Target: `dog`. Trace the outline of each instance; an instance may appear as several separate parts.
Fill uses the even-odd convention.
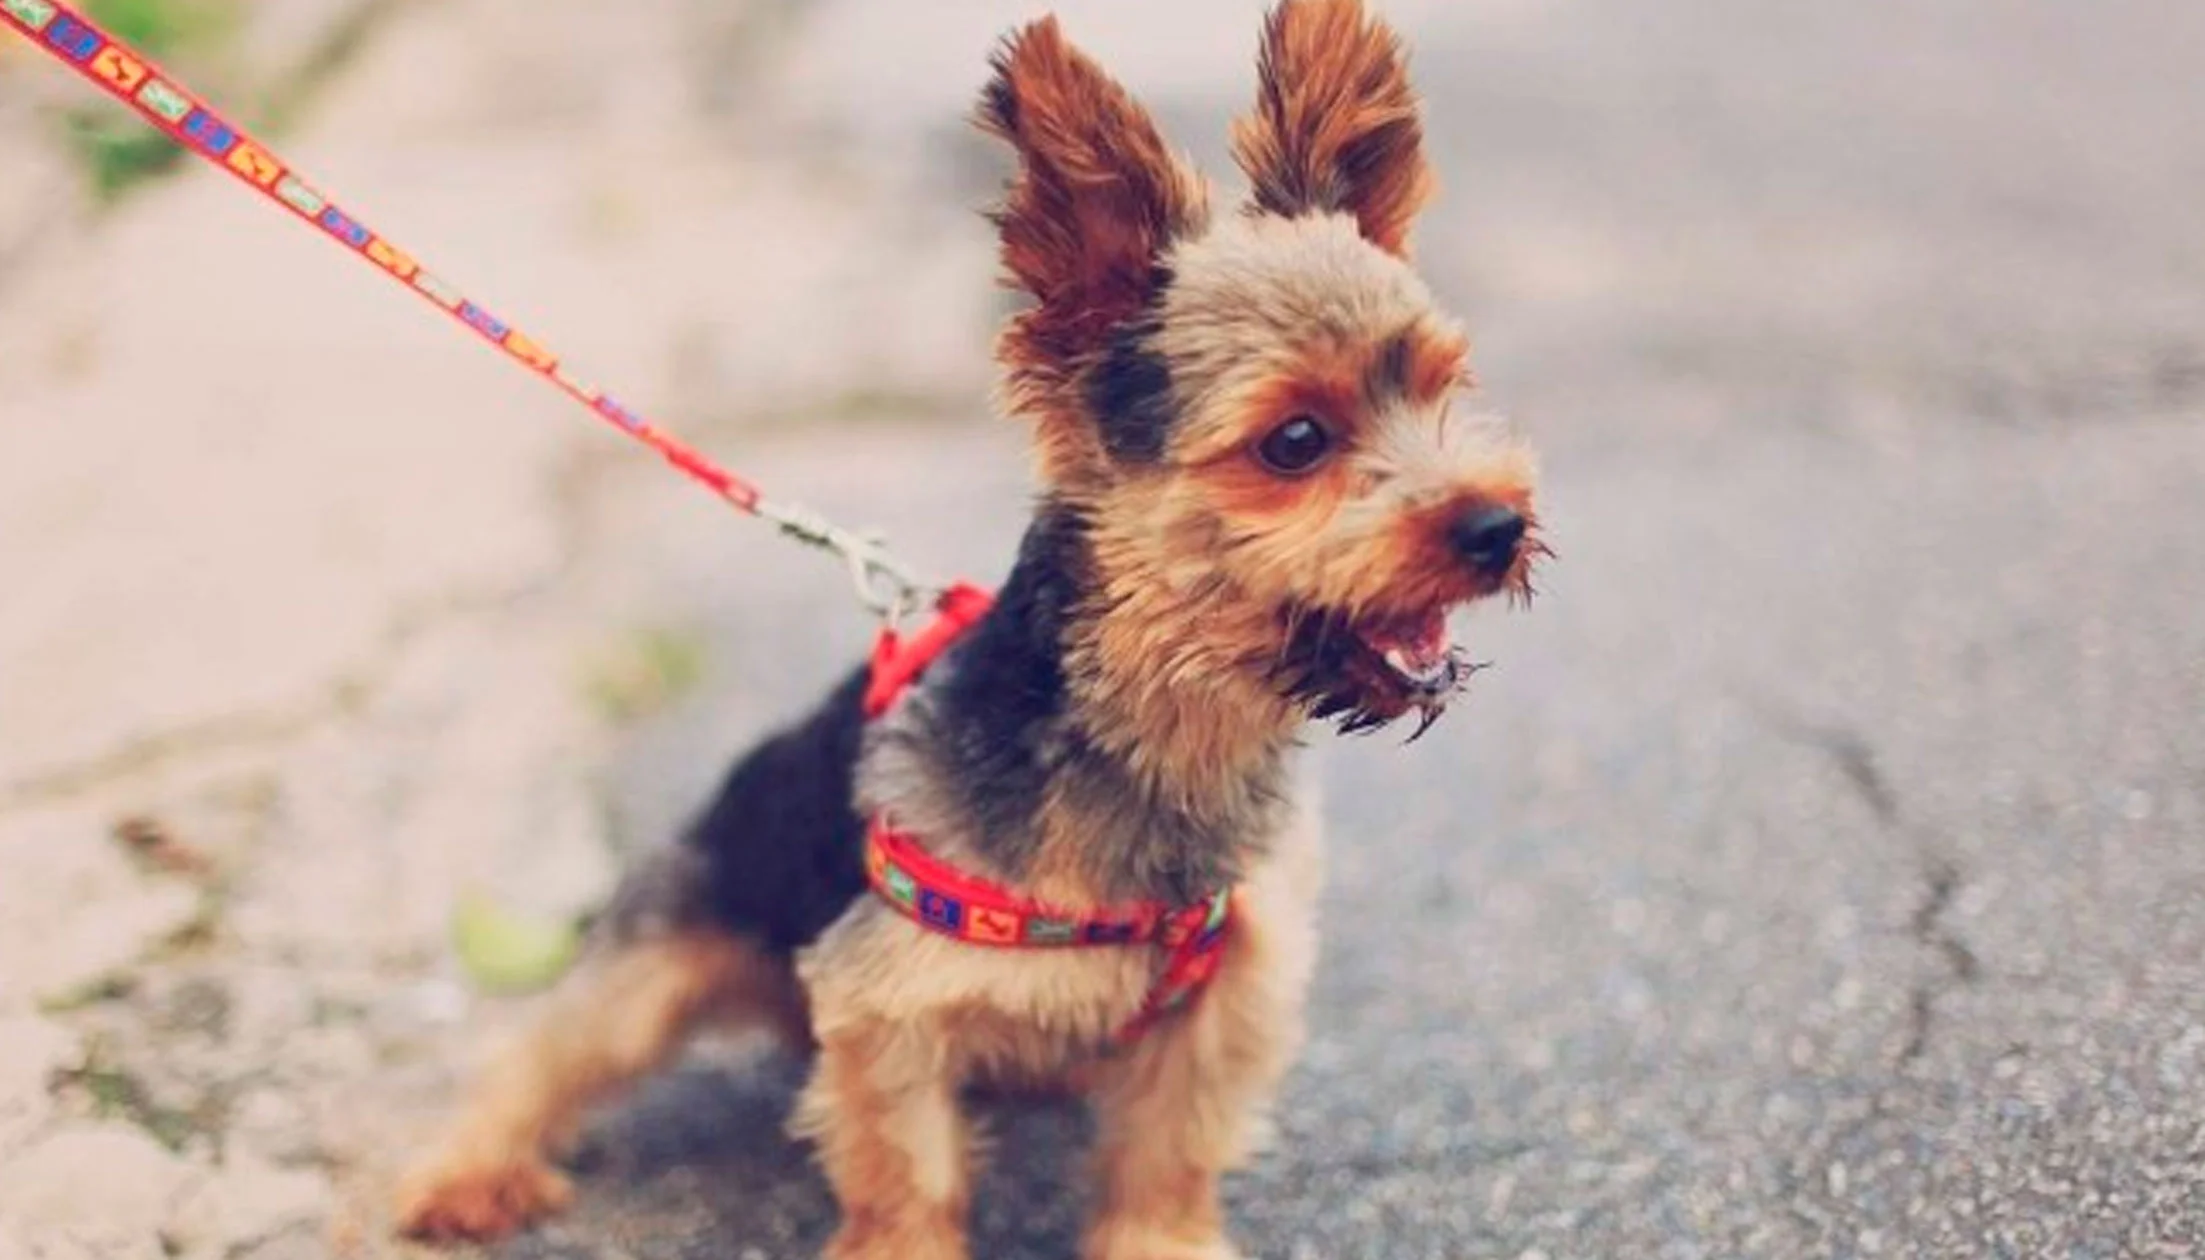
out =
[[[974,1139],[962,1092],[979,1082],[1076,1089],[1096,1108],[1098,1188],[1083,1253],[1093,1260],[1224,1260],[1231,1255],[1218,1182],[1251,1154],[1300,1041],[1321,868],[1314,802],[1295,766],[1311,722],[1362,732],[1412,718],[1420,735],[1475,668],[1449,638],[1448,613],[1489,596],[1528,598],[1540,541],[1532,453],[1500,420],[1456,410],[1472,384],[1466,337],[1411,267],[1410,228],[1435,188],[1400,39],[1356,0],[1282,0],[1264,21],[1256,107],[1234,125],[1233,151],[1252,188],[1236,212],[1213,213],[1205,180],[1164,142],[1149,114],[1044,17],[999,45],[977,117],[1018,159],[994,219],[1007,281],[1030,299],[999,335],[1005,410],[1033,426],[1041,493],[1013,565],[992,600],[979,598],[906,687],[859,668],[813,712],[741,758],[687,834],[630,872],[547,1011],[483,1078],[448,1134],[400,1187],[399,1228],[427,1239],[493,1239],[561,1207],[572,1192],[549,1158],[583,1113],[662,1064],[703,1028],[766,1027],[813,1058],[792,1127],[813,1144],[842,1209],[833,1260],[950,1260],[963,1256]]]

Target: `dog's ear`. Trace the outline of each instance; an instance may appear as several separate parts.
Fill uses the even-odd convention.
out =
[[[1139,314],[1163,280],[1158,264],[1172,240],[1199,231],[1207,216],[1206,190],[1200,178],[1167,147],[1150,115],[1092,61],[1065,40],[1053,16],[1030,24],[1007,38],[992,59],[994,73],[978,109],[978,124],[1015,147],[1020,164],[995,214],[1008,281],[1031,294],[1038,304],[1018,317],[1005,337],[1015,372],[1028,384],[1062,384],[1070,381],[1086,358],[1104,346],[1113,330]]]
[[[1283,0],[1267,18],[1258,66],[1260,82],[1256,108],[1233,125],[1234,157],[1253,183],[1253,210],[1291,217],[1316,212],[1353,213],[1366,239],[1395,255],[1406,255],[1412,221],[1434,191],[1435,180],[1424,156],[1418,100],[1407,79],[1405,53],[1391,27],[1367,15],[1360,0]]]

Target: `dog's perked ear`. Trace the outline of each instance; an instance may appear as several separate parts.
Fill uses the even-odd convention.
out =
[[[1002,342],[1016,401],[1024,410],[1064,410],[1050,394],[1067,389],[1117,328],[1140,315],[1165,279],[1159,264],[1172,241],[1200,232],[1207,220],[1207,191],[1199,175],[1167,147],[1150,115],[1092,61],[1065,40],[1054,16],[1037,21],[1008,36],[993,58],[994,75],[977,110],[980,126],[1014,146],[1020,166],[994,216],[1008,282],[1032,295],[1037,304],[1014,319]]]
[[[1390,26],[1366,14],[1361,0],[1283,0],[1267,18],[1258,65],[1260,81],[1256,108],[1233,125],[1233,155],[1253,183],[1251,211],[1291,216],[1339,211],[1354,215],[1365,238],[1390,253],[1406,256],[1413,219],[1435,191],[1435,179],[1424,157],[1418,100],[1407,79],[1405,51]]]

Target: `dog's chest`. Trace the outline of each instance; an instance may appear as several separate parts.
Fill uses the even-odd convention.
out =
[[[1052,948],[987,946],[929,931],[870,894],[859,902],[801,957],[799,965],[822,1033],[843,1022],[885,1022],[948,1036],[977,1067],[1001,1072],[1046,1075],[1103,1050],[1138,1015],[1166,961],[1159,946],[1136,944]]]
[[[1274,753],[1252,759],[1235,792],[1202,794],[1215,806],[1196,809],[1179,793],[1169,799],[1122,760],[1104,755],[1064,720],[1037,721],[1010,732],[976,721],[929,684],[870,726],[856,767],[853,804],[860,815],[906,836],[941,873],[985,877],[1012,898],[1076,913],[1197,905],[1268,864],[1271,845],[1295,810],[1284,764]],[[905,887],[899,904],[866,892],[806,953],[801,965],[822,1036],[844,1023],[887,1023],[939,1033],[983,1069],[1047,1075],[1106,1050],[1140,1015],[1170,963],[1169,950],[1152,942],[1062,944],[992,943],[971,939],[972,906],[930,901],[922,885]],[[922,923],[931,904],[942,922]]]

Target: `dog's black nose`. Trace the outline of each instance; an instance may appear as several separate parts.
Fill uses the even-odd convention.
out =
[[[1486,505],[1472,508],[1456,519],[1450,529],[1450,540],[1457,553],[1483,576],[1501,577],[1514,565],[1527,525],[1523,516],[1514,509],[1504,506]]]

